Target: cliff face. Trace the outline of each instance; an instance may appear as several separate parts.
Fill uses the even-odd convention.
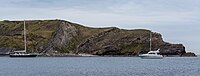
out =
[[[176,55],[186,53],[185,51],[185,47],[181,44],[171,44],[163,41],[161,34],[149,31],[150,30],[140,29],[130,30],[120,29],[115,27],[103,28],[93,28],[87,27],[77,24],[66,21],[60,20],[35,20],[33,21],[26,21],[27,33],[27,43],[28,51],[31,52],[36,52],[44,54],[52,54],[73,53],[85,53],[99,55],[137,55],[140,53],[144,53],[148,52],[149,48],[149,36],[151,32],[152,34],[152,49],[154,50],[161,49],[161,54],[170,55]],[[1,21],[0,24],[0,51],[3,53],[10,51],[23,49],[23,21]]]

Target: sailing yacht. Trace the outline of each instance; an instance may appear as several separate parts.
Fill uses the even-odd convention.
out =
[[[27,53],[26,50],[27,50],[26,43],[26,30],[25,19],[24,21],[24,47],[25,49],[21,51],[14,51],[14,52],[9,54],[10,57],[36,57],[37,55],[38,54],[32,53]]]
[[[163,57],[164,56],[160,55],[159,50],[161,49],[156,50],[158,51],[150,51],[146,54],[144,54],[138,55],[143,59],[163,59]]]
[[[164,58],[162,55],[161,56],[159,51],[161,50],[159,49],[155,51],[153,51],[151,50],[152,42],[152,34],[150,30],[150,51],[146,54],[140,54],[139,57],[141,57],[143,59],[163,59]]]

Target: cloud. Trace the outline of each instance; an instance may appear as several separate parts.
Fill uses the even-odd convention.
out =
[[[197,44],[200,44],[200,40],[198,40],[200,37],[198,34],[200,26],[199,27],[200,21],[199,23],[200,17],[200,0],[58,0],[60,1],[52,0],[0,0],[0,9],[1,15],[0,13],[1,20],[8,19],[8,20],[39,19],[64,19],[89,26],[96,27],[108,27],[112,26],[129,29],[142,28],[146,28],[161,33],[166,41],[177,43],[182,43],[186,45],[188,50],[195,50],[200,49]],[[200,52],[194,51],[196,52],[200,54]]]
[[[198,0],[194,0],[190,1],[184,0],[183,1],[175,0],[171,1],[171,0],[166,1],[160,0],[156,0],[152,1],[148,0],[119,0],[121,1],[113,0],[104,1],[96,0],[88,0],[84,1],[76,0],[62,0],[58,1],[40,0],[17,0],[19,1],[11,0],[12,1],[3,0],[4,3],[0,3],[5,5],[0,5],[1,6],[7,5],[6,9],[5,7],[0,7],[1,11],[1,19],[50,19],[55,18],[66,19],[84,24],[92,26],[116,26],[124,28],[128,28],[133,27],[130,25],[141,25],[139,26],[148,25],[165,25],[171,23],[175,24],[190,23],[199,23],[200,17],[199,19],[200,13],[199,15],[200,12],[197,7],[200,7],[200,5],[197,5]],[[193,4],[191,3],[196,2]],[[188,6],[183,6],[186,5]]]

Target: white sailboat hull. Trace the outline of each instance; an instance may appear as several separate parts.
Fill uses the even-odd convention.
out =
[[[20,54],[22,55],[16,54],[18,55],[14,54],[10,54],[10,57],[36,57],[38,55],[36,54]]]
[[[147,54],[143,54],[138,56],[141,57],[143,59],[161,59],[165,58],[161,55],[151,55]]]

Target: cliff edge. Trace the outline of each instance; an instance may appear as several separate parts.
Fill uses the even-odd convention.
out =
[[[155,50],[160,49],[162,55],[186,55],[185,47],[181,44],[174,44],[163,41],[162,36],[161,34],[145,29],[136,29],[132,30],[120,29],[115,27],[101,28],[94,28],[88,27],[78,24],[62,20],[28,20],[30,21],[26,21],[27,33],[27,44],[28,52],[36,52],[42,54],[50,54],[48,55],[61,54],[69,53],[73,54],[82,53],[97,55],[116,55],[135,56],[141,53],[147,53],[149,50],[149,43],[150,33],[152,33],[152,50]],[[3,54],[7,53],[11,51],[23,49],[23,21],[0,21],[0,53]]]

